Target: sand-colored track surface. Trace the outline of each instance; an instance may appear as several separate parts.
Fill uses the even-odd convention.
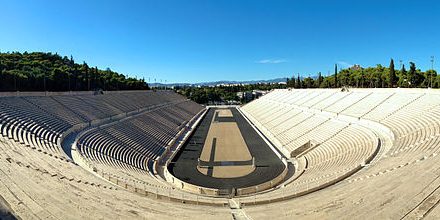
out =
[[[233,115],[230,109],[220,109],[215,112],[218,112],[218,116],[221,117],[233,117]]]
[[[252,156],[236,122],[226,122],[216,121],[216,114],[218,118],[229,118],[233,117],[232,112],[228,109],[217,109],[212,119],[211,124],[200,158],[201,161],[211,162],[221,162],[209,167],[198,167],[198,170],[203,174],[218,178],[231,178],[244,176],[254,171],[255,167],[251,164],[243,165],[234,165],[234,162],[247,162],[252,161]]]

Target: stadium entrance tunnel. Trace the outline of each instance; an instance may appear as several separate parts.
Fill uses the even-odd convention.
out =
[[[284,180],[288,172],[287,162],[271,149],[269,142],[265,140],[236,108],[228,107],[230,108],[209,108],[203,118],[193,132],[182,146],[180,150],[172,159],[167,168],[171,176],[167,177],[167,180],[183,190],[206,195],[217,196],[236,196],[250,194],[269,189],[274,187]]]

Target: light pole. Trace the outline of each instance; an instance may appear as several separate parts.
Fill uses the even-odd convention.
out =
[[[431,67],[430,82],[430,86],[432,89],[432,75],[434,71],[433,64],[434,66],[434,56],[431,56]]]

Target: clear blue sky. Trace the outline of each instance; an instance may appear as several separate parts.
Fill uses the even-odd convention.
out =
[[[397,68],[401,59],[405,63],[413,60],[422,71],[431,67],[430,56],[434,55],[440,62],[440,1],[376,0],[352,1],[309,0],[293,1],[261,0],[188,0],[122,1],[80,0],[76,1],[22,0],[0,0],[0,51],[34,51],[57,52],[61,55],[73,56],[77,62],[86,61],[89,65],[104,69],[108,67],[119,72],[133,76],[166,80],[170,82],[195,82],[221,80],[235,80],[268,79],[288,76],[298,73],[305,75],[333,71],[335,63],[340,63],[343,68],[352,63],[367,66],[379,64],[388,66],[390,58],[395,58]],[[436,70],[440,66],[436,60]]]

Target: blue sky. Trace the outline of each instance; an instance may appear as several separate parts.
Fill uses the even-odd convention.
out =
[[[413,60],[422,71],[431,68],[430,55],[440,61],[440,1],[377,0],[349,1],[302,0],[298,1],[258,0],[186,0],[122,1],[80,0],[76,1],[52,0],[0,0],[0,51],[36,51],[57,52],[61,55],[73,56],[77,62],[85,61],[90,65],[103,69],[108,68],[129,75],[171,82],[199,82],[203,81],[268,79],[289,76],[299,73],[303,75],[333,72],[335,62],[346,68],[349,64],[359,64],[363,66],[388,65],[390,58],[394,58],[398,67],[399,59],[406,63]]]

